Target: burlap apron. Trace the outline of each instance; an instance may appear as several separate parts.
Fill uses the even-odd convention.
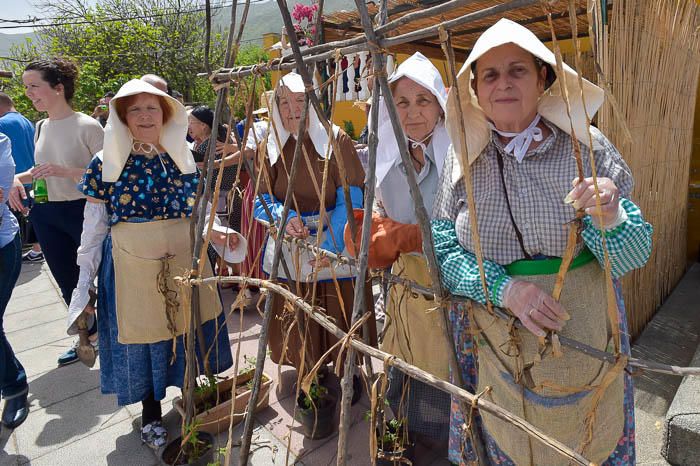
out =
[[[548,435],[575,449],[583,445],[588,435],[586,419],[591,410],[594,389],[612,366],[564,346],[564,357],[556,358],[549,354],[539,362],[535,362],[529,371],[532,380],[531,389],[524,387],[531,382],[524,377],[518,385],[514,381],[518,367],[515,347],[509,345],[508,323],[489,315],[484,306],[474,306],[474,319],[481,333],[476,339],[478,346],[478,391],[490,385],[492,401],[512,413],[525,419]],[[560,301],[571,317],[559,334],[577,340],[603,351],[612,351],[612,341],[606,308],[605,281],[604,273],[596,260],[568,272]],[[622,434],[624,421],[623,402],[623,371],[619,372],[607,388],[595,411],[592,439],[582,453],[590,460],[598,464],[606,460],[615,448]],[[485,427],[501,449],[518,465],[529,466],[561,465],[567,463],[561,456],[516,428],[482,410]],[[528,331],[524,329],[515,331],[520,344],[520,353],[525,366],[537,359],[538,339]],[[518,278],[532,282],[551,294],[557,274],[519,276]],[[579,390],[566,391],[564,387],[570,387]]]
[[[414,293],[398,283],[391,287],[386,311],[387,317],[385,335],[382,344],[382,350],[398,357],[444,380],[449,380],[449,349],[445,338],[443,317],[434,300],[426,299],[423,295]],[[431,281],[425,257],[413,254],[401,254],[392,267],[392,273],[416,282],[429,288]]]
[[[190,219],[172,219],[140,223],[119,222],[111,228],[115,274],[116,309],[118,329],[118,342],[124,344],[146,344],[167,340],[184,333],[188,327],[190,311],[183,306],[190,301],[190,289],[177,286],[173,278],[186,275],[191,266]],[[200,285],[200,310],[202,323],[218,317],[222,309],[216,284]],[[204,277],[212,277],[211,267],[208,258],[204,268]]]
[[[309,282],[356,277],[355,267],[346,265],[338,265],[334,262],[332,267],[326,267],[319,269],[314,281],[314,268],[308,263],[316,258],[315,254],[306,249],[284,242],[282,246],[283,258],[290,270],[291,277],[287,277],[283,267],[279,266],[278,278],[285,280],[290,278],[294,281],[307,283]],[[319,232],[317,229],[319,220],[319,214],[302,214],[301,218],[304,224],[310,231],[310,235],[303,240],[313,245],[317,244]],[[268,235],[263,255],[262,267],[265,273],[270,276],[274,257],[275,240],[272,236]],[[320,233],[322,243],[329,231],[325,227]],[[346,247],[341,254],[350,257]],[[342,240],[344,232],[340,232],[338,237]]]

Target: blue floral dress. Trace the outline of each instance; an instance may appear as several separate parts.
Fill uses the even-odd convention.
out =
[[[151,344],[120,344],[117,339],[115,281],[111,235],[107,235],[103,243],[102,260],[98,276],[98,328],[100,336],[100,365],[102,394],[116,394],[119,406],[140,402],[152,392],[156,400],[163,400],[167,386],[182,387],[184,379],[185,359],[183,336],[176,337],[174,346],[171,339]],[[132,222],[137,223],[191,217],[198,183],[198,174],[182,174],[167,153],[151,158],[131,153],[117,182],[106,182],[102,181],[102,160],[98,157],[93,158],[79,187],[85,195],[105,201],[110,226],[120,222]],[[233,365],[224,312],[218,318],[202,324],[206,348],[214,348],[209,354],[209,366],[216,373],[226,370]],[[201,356],[196,344],[199,367],[203,367]]]

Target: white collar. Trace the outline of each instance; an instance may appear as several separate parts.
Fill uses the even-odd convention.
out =
[[[537,125],[541,118],[538,113],[528,127],[520,133],[505,132],[498,130],[491,121],[489,124],[491,130],[504,137],[508,138],[512,138],[504,148],[505,152],[514,155],[519,164],[521,163],[527,153],[529,147],[533,141],[542,141],[543,137],[542,131]]]

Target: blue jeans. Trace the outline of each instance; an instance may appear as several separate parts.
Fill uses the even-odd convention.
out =
[[[16,357],[4,332],[3,317],[21,269],[21,242],[19,232],[12,241],[0,249],[0,392],[4,398],[12,397],[24,391],[27,386],[26,374],[24,368]]]

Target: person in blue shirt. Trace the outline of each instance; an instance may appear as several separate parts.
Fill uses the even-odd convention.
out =
[[[13,99],[5,93],[0,92],[0,132],[8,137],[12,145],[12,154],[16,167],[16,173],[21,173],[30,169],[34,166],[34,124],[15,109]],[[30,227],[27,237],[21,239],[26,243],[32,244],[32,249],[22,256],[24,262],[42,262],[44,258],[40,245],[32,229]],[[22,212],[14,212],[17,220],[21,220]],[[31,185],[26,185],[24,189],[31,189]]]
[[[21,269],[21,245],[18,222],[7,205],[8,194],[13,183],[15,170],[15,163],[12,156],[11,143],[7,136],[0,132],[0,393],[6,401],[2,416],[2,423],[9,428],[14,428],[20,425],[26,419],[29,410],[27,401],[28,387],[25,370],[17,358],[4,332],[3,317]]]

